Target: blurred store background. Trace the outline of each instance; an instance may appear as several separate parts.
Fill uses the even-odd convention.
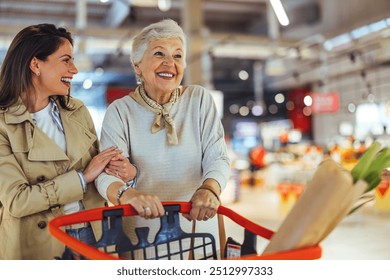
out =
[[[276,195],[267,200],[270,208],[278,206],[278,215],[285,215],[303,190],[305,184],[323,158],[330,156],[347,168],[351,168],[372,141],[377,140],[390,146],[390,0],[281,0],[287,17],[277,18],[274,0],[33,0],[0,0],[0,64],[12,39],[18,31],[27,25],[48,22],[69,27],[75,36],[75,61],[80,73],[73,79],[72,95],[81,98],[91,111],[98,133],[107,104],[136,88],[136,81],[129,62],[130,43],[134,34],[147,24],[166,18],[173,18],[182,25],[189,38],[188,59],[185,80],[186,84],[196,83],[212,89],[220,112],[232,161],[232,179],[224,195],[225,203],[239,203],[244,194],[252,189],[273,191]],[[385,182],[379,196],[387,201],[378,207],[372,206],[379,213],[390,212],[390,197],[389,184]]]

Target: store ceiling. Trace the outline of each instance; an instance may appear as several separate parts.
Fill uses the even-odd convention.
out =
[[[294,64],[295,71],[299,71],[299,65],[312,61],[317,61],[321,59],[319,50],[326,39],[374,21],[388,17],[390,13],[390,0],[283,0],[291,25],[284,27],[272,24],[275,20],[266,0],[203,0],[201,6],[206,37],[213,63],[212,72],[215,87],[225,92],[225,99],[233,101],[242,98],[252,98],[254,89],[252,77],[246,82],[239,82],[236,74],[242,68],[252,75],[254,62],[259,60],[264,66],[266,61],[292,58],[300,60]],[[171,0],[172,8],[164,13],[157,8],[157,0],[113,0],[103,3],[99,0],[39,0],[35,1],[11,0],[0,0],[0,60],[14,35],[26,25],[47,22],[68,26],[79,39],[84,37],[85,41],[79,41],[78,51],[88,56],[79,56],[78,62],[81,68],[87,65],[100,66],[119,71],[130,71],[128,56],[129,44],[134,33],[147,24],[166,18],[171,18],[183,23],[183,8],[187,0]],[[275,77],[265,77],[264,82],[273,81]],[[194,56],[188,58],[194,60],[200,57]]]
[[[182,23],[184,3],[192,0],[171,0],[172,5],[170,10],[165,12],[160,11],[157,7],[158,0],[113,0],[103,3],[99,0],[38,0],[34,1],[12,0],[0,0],[0,36],[12,36],[22,27],[44,21],[64,25],[88,36],[100,39],[97,44],[89,46],[89,53],[99,52],[99,48],[108,49],[122,46],[139,29],[150,23],[166,18],[172,18]],[[205,30],[209,40],[216,44],[210,46],[227,44],[225,42],[238,42],[244,45],[256,45],[266,47],[258,52],[253,46],[244,53],[233,52],[227,48],[223,51],[215,50],[218,55],[245,58],[263,59],[270,51],[270,36],[274,37],[282,46],[294,44],[298,41],[313,35],[313,29],[307,29],[307,26],[320,23],[320,5],[317,0],[285,0],[286,9],[292,25],[281,32],[280,37],[276,34],[270,35],[271,29],[268,18],[267,0],[203,0],[201,5]],[[99,45],[101,41],[106,46]],[[86,6],[84,11],[83,2]]]

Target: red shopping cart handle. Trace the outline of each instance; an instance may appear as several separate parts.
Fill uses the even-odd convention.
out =
[[[123,209],[123,216],[134,216],[138,215],[137,211],[129,204],[124,204],[124,205],[104,207],[87,210],[71,214],[60,216],[53,219],[49,224],[49,230],[53,230],[54,228],[58,228],[62,226],[66,226],[74,224],[103,220],[103,210],[119,208],[117,209]],[[251,221],[238,214],[232,210],[221,205],[218,209],[217,213],[226,216],[244,228],[255,234],[270,240],[274,232]],[[180,213],[189,213],[191,209],[191,202],[180,202],[170,201],[168,202],[162,202],[163,205],[180,205]]]
[[[96,250],[96,248],[87,244],[83,243],[69,235],[60,228],[62,227],[74,224],[97,221],[103,220],[103,213],[105,210],[122,209],[123,213],[123,216],[134,216],[138,215],[137,211],[129,204],[124,205],[104,207],[81,211],[76,213],[56,217],[49,222],[49,229],[50,233],[69,247],[74,250],[82,250],[85,257],[97,260],[117,260],[118,258],[100,251]],[[243,256],[239,259],[246,260],[258,260],[260,259],[267,260],[310,259],[317,259],[321,257],[322,250],[320,246],[316,245],[316,246],[307,247],[269,254],[259,255],[251,255]],[[256,235],[260,236],[266,239],[270,239],[275,232],[259,225],[247,219],[228,208],[221,205],[218,209],[217,213],[229,218],[237,224]],[[179,205],[180,207],[179,213],[189,213],[191,209],[191,202],[182,202],[170,201],[161,203],[165,206],[168,205]]]

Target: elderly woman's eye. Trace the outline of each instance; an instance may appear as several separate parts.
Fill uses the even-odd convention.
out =
[[[174,56],[177,60],[178,59],[182,58],[182,55],[180,54],[178,54]]]
[[[153,54],[156,56],[164,56],[164,54],[160,51],[158,51]]]

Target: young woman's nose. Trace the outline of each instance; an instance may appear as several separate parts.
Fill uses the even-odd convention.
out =
[[[72,61],[69,69],[69,70],[71,73],[76,74],[78,73],[78,69],[77,68],[73,62]]]

